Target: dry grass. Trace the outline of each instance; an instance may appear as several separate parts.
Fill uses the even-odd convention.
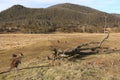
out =
[[[91,55],[75,59],[76,60],[62,62],[62,64],[61,66],[49,67],[41,67],[39,66],[48,64],[48,60],[47,62],[46,57],[48,55],[50,55],[51,51],[50,52],[51,47],[56,47],[60,49],[72,48],[81,43],[84,43],[92,41],[100,41],[104,34],[91,34],[83,33],[85,34],[80,33],[68,34],[61,33],[57,34],[1,34],[0,37],[0,45],[5,45],[0,47],[0,71],[2,71],[8,67],[10,62],[9,60],[11,56],[12,53],[16,53],[20,51],[21,51],[24,53],[25,57],[23,60],[23,62],[20,66],[20,68],[31,67],[30,69],[25,69],[18,71],[20,72],[15,71],[9,72],[11,73],[0,74],[0,80],[11,80],[15,79],[20,80],[120,80],[120,57],[120,53],[103,54]],[[108,46],[111,48],[120,48],[119,46],[120,44],[119,39],[120,41],[120,33],[111,33],[109,38],[105,43],[103,46]],[[59,44],[58,41],[58,40],[60,40]]]
[[[85,34],[80,33],[68,34],[60,33],[62,34],[0,34],[0,50],[5,50],[3,49],[7,50],[5,49],[16,48],[22,47],[24,46],[33,44],[39,42],[41,39],[42,41],[49,40],[57,40],[65,38],[66,40],[66,38],[69,39],[69,38],[75,40],[78,38],[78,40],[79,38],[81,42],[83,41],[85,42],[91,40],[98,40],[102,38],[103,37],[101,36],[105,34],[90,34],[84,33]],[[112,33],[109,39],[111,41],[115,41],[117,44],[119,37],[119,33]],[[117,45],[116,45],[117,47],[119,46]]]

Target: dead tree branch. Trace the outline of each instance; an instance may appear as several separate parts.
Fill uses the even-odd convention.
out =
[[[69,50],[67,49],[67,50],[64,50],[62,51],[62,50],[59,51],[58,49],[56,53],[57,55],[61,56],[59,57],[60,58],[60,57],[63,58],[63,57],[71,57],[76,55],[81,55],[81,53],[83,54],[83,52],[86,52],[89,51],[88,55],[90,53],[98,53],[100,50],[99,50],[101,48],[102,45],[105,42],[106,39],[108,39],[110,33],[109,33],[109,31],[107,31],[107,35],[104,36],[104,38],[100,42],[94,42],[93,40],[92,42],[88,42],[88,43],[80,44],[74,48]],[[94,46],[90,46],[90,45],[94,45]],[[57,60],[57,57],[56,60]],[[53,59],[54,60],[54,58]],[[96,45],[96,46],[95,45]],[[61,52],[60,52],[61,51]],[[54,54],[53,55],[54,55]],[[52,58],[51,59],[52,59]]]
[[[101,46],[106,39],[108,39],[110,33],[111,32],[107,31],[107,35],[101,40],[99,45],[97,46],[100,47],[101,47]]]

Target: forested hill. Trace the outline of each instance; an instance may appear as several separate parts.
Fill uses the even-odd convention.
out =
[[[120,17],[119,17],[115,15],[104,12],[91,8],[84,6],[69,3],[65,3],[63,4],[59,4],[51,6],[47,8],[28,8],[21,5],[15,5],[11,7],[6,10],[2,11],[0,14],[0,33],[43,33],[60,32],[103,32],[103,27],[105,24],[105,17],[106,19],[107,27],[114,28],[115,31],[120,31],[119,29],[120,27]]]

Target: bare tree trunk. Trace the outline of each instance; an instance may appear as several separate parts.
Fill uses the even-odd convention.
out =
[[[100,47],[101,47],[101,46],[106,39],[108,39],[110,33],[111,32],[107,31],[108,34],[101,40],[99,45],[97,46]]]

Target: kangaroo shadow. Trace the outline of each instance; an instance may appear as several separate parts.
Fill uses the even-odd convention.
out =
[[[41,66],[33,66],[29,67],[21,68],[16,71],[19,71],[29,69],[40,68],[47,67],[48,69],[49,65],[43,65]],[[0,72],[0,74],[2,74],[7,73],[12,71],[9,70],[4,71]]]
[[[40,66],[35,66],[27,67],[19,69],[19,70],[30,69],[39,68],[46,67],[50,67],[47,65],[44,65]]]

